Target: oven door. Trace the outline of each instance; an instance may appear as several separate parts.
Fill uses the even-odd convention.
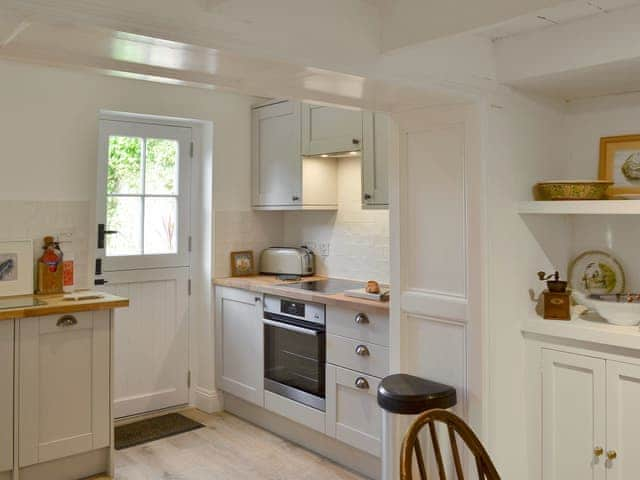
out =
[[[263,319],[264,327],[264,383],[265,389],[322,411],[325,411],[325,367],[326,363],[325,330],[324,326],[273,318]]]

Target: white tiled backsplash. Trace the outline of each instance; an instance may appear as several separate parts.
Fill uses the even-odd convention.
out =
[[[372,280],[388,283],[390,278],[389,257],[389,210],[362,210],[361,205],[361,167],[359,158],[343,158],[338,161],[338,211],[330,212],[316,211],[284,212],[284,243],[289,246],[308,245],[316,254],[316,269],[319,274],[365,281]]]
[[[75,288],[88,288],[88,243],[89,221],[89,202],[53,202],[31,201],[10,201],[2,200],[0,204],[0,240],[20,240],[31,239],[34,243],[34,262],[41,252],[42,241],[44,236],[49,235],[56,237],[61,233],[70,233],[73,238],[72,247],[75,265]],[[69,251],[68,245],[62,244],[61,249]]]

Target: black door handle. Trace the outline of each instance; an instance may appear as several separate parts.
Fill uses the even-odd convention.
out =
[[[115,230],[105,230],[105,225],[102,223],[98,224],[98,225],[97,248],[102,249],[104,248],[105,242],[105,235],[117,234],[119,232]]]

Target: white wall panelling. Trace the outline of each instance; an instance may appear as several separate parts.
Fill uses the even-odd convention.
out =
[[[0,321],[0,384],[2,387],[0,390],[0,445],[2,446],[0,450],[0,472],[10,471],[13,466],[13,451],[14,433],[13,429],[14,401],[14,320],[8,320],[6,321]]]

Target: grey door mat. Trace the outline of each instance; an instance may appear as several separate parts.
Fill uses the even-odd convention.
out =
[[[119,450],[141,444],[205,427],[200,423],[177,413],[168,414],[135,422],[119,426],[115,428],[115,449]]]

